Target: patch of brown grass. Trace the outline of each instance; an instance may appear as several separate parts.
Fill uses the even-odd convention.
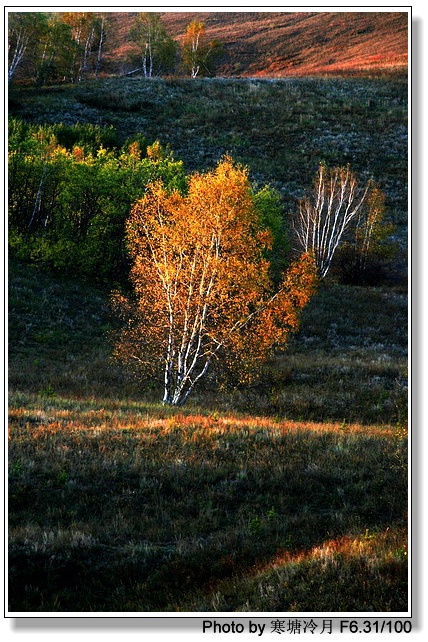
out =
[[[207,610],[213,610],[212,597],[223,590],[224,610],[249,610],[241,601],[243,584],[252,610],[264,611],[266,604],[254,587],[261,576],[293,572],[303,573],[298,603],[305,610],[312,610],[312,576],[334,572],[341,583],[348,577],[348,606],[359,594],[358,577],[349,582],[353,563],[377,567],[387,548],[381,537],[372,542],[372,535],[391,529],[405,530],[406,498],[406,435],[391,426],[342,426],[335,423],[276,421],[267,417],[185,411],[176,414],[159,406],[140,408],[135,403],[57,398],[46,399],[20,395],[11,395],[9,435],[9,594],[11,611],[152,611],[187,610],[187,605],[208,599]],[[398,555],[401,582],[385,593],[379,582],[385,571],[377,571],[371,590],[385,609],[398,608],[407,600],[402,579],[406,558]],[[331,611],[347,604],[334,593],[324,597]],[[280,583],[269,595],[286,606]]]
[[[218,40],[223,44],[225,52],[218,70],[218,75],[253,76],[274,76],[334,74],[345,75],[362,75],[400,71],[406,74],[408,58],[408,18],[406,13],[393,12],[163,12],[162,19],[168,33],[180,42],[191,20],[204,21],[207,27],[207,37]],[[125,61],[131,45],[127,40],[136,13],[116,12],[109,15],[109,39],[106,45],[106,73],[122,57]]]

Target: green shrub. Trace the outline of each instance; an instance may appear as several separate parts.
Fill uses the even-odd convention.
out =
[[[67,273],[78,273],[96,278],[120,278],[127,273],[126,249],[124,245],[124,223],[134,201],[141,196],[150,180],[162,180],[168,188],[183,191],[187,185],[182,162],[175,160],[171,151],[163,149],[158,142],[148,147],[144,137],[139,134],[119,148],[112,146],[116,141],[116,132],[112,127],[102,128],[90,125],[65,126],[61,125],[29,125],[13,118],[10,123],[9,154],[9,210],[10,242],[13,253],[21,259],[29,259]]]

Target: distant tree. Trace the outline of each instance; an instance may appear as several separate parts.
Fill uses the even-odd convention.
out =
[[[161,16],[158,13],[148,12],[139,14],[136,19],[130,34],[130,39],[137,44],[140,51],[141,67],[134,71],[142,70],[145,78],[150,78],[154,75],[159,75],[162,71],[166,71],[172,69],[175,63],[177,47],[176,43],[168,36],[161,20]]]
[[[37,51],[34,56],[32,65],[33,69],[32,76],[35,83],[41,85],[51,82],[57,82],[65,79],[69,77],[70,69],[76,50],[76,44],[73,38],[70,26],[62,21],[59,14],[53,13],[48,19],[46,27],[39,37],[38,42]]]
[[[99,67],[102,50],[102,45],[105,34],[104,30],[105,22],[101,15],[93,12],[66,12],[59,14],[62,21],[70,27],[75,46],[69,73],[71,80],[79,82],[91,71],[95,72]],[[96,53],[96,62],[92,65],[89,63]]]
[[[30,80],[38,84],[67,79],[78,82],[88,73],[90,58],[94,52],[94,48],[98,48],[98,67],[101,57],[102,27],[103,21],[96,14],[83,12],[51,13],[29,13],[9,13],[9,82],[13,79],[17,70],[21,79]]]
[[[207,40],[205,23],[194,20],[188,25],[182,44],[182,61],[185,71],[190,74],[193,79],[200,75],[213,75],[215,61],[221,51],[221,44],[215,39],[209,41]]]
[[[324,278],[330,269],[335,254],[340,244],[346,240],[346,235],[352,226],[356,230],[355,243],[362,261],[375,238],[374,234],[379,216],[379,191],[374,185],[372,181],[368,181],[364,186],[360,186],[356,177],[348,167],[329,168],[325,165],[321,164],[316,175],[312,194],[300,201],[293,222],[295,232],[300,250],[314,255],[320,277]]]
[[[18,69],[25,63],[31,64],[34,58],[37,47],[40,39],[44,37],[47,29],[48,14],[40,12],[39,13],[29,12],[12,12],[8,14],[8,82],[12,81]]]
[[[107,24],[106,14],[102,13],[98,17],[99,23],[99,37],[97,51],[97,55],[95,69],[95,74],[97,78],[101,69],[103,50],[104,43],[106,38],[106,22]]]
[[[284,346],[291,332],[298,328],[298,312],[309,300],[314,290],[316,279],[314,263],[309,255],[302,256],[285,272],[279,285],[275,288],[272,283],[266,251],[272,244],[272,232],[262,225],[252,194],[246,170],[233,164],[231,158],[224,158],[214,171],[190,176],[188,194],[171,193],[160,183],[151,183],[144,197],[135,203],[126,226],[127,241],[132,262],[131,279],[135,296],[130,298],[116,292],[113,297],[114,308],[124,323],[118,334],[115,346],[115,357],[129,365],[133,365],[144,375],[157,378],[164,386],[163,403],[182,406],[211,365],[233,368],[237,381],[248,381],[275,346]]]

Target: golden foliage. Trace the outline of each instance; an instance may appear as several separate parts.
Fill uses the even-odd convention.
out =
[[[119,294],[114,295],[115,306],[127,319],[116,346],[116,356],[129,363],[135,363],[153,375],[163,373],[165,388],[164,402],[176,404],[184,403],[197,381],[205,375],[210,364],[221,359],[234,368],[238,380],[246,381],[254,370],[276,345],[285,345],[288,334],[298,328],[298,312],[308,301],[314,290],[316,278],[314,261],[306,254],[288,269],[278,290],[274,292],[265,251],[273,243],[269,230],[262,230],[245,168],[235,166],[229,157],[225,157],[212,172],[190,176],[188,192],[184,197],[177,192],[168,193],[161,183],[150,184],[143,198],[134,205],[126,227],[128,246],[133,263],[131,277],[136,299],[135,305]]]

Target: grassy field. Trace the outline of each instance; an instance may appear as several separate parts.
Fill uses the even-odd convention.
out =
[[[398,288],[350,288],[332,284],[323,286],[304,313],[300,334],[294,338],[287,355],[269,364],[258,388],[224,391],[202,388],[182,411],[161,406],[157,389],[142,389],[113,366],[105,336],[110,322],[106,306],[107,292],[73,280],[55,278],[30,265],[12,264],[9,269],[9,414],[9,606],[11,611],[67,612],[197,612],[402,611],[407,609],[407,566],[406,293]]]
[[[187,171],[211,169],[225,153],[249,167],[251,180],[262,187],[267,182],[281,193],[286,213],[292,211],[306,190],[310,188],[319,163],[323,161],[332,166],[350,164],[351,169],[363,180],[374,178],[385,193],[389,219],[401,228],[406,228],[408,199],[407,116],[407,79],[292,78],[284,79],[169,79],[112,78],[71,86],[53,87],[40,90],[12,88],[10,113],[30,121],[42,123],[61,122],[68,124],[83,122],[116,127],[120,144],[135,133],[143,133],[149,142],[158,139],[162,145],[170,147],[177,159],[183,160]]]
[[[208,380],[181,411],[160,405],[161,391],[128,378],[110,361],[108,288],[44,272],[36,266],[12,261],[9,270],[9,606],[14,612],[304,612],[398,612],[407,610],[407,326],[406,250],[407,242],[407,82],[403,79],[319,79],[247,80],[210,79],[197,81],[111,78],[99,82],[37,90],[21,88],[10,91],[10,113],[35,122],[88,122],[116,127],[120,143],[138,132],[171,148],[189,171],[211,168],[226,151],[249,167],[251,180],[260,187],[268,182],[280,192],[286,217],[307,189],[321,159],[332,165],[348,164],[363,179],[374,177],[386,194],[387,218],[396,224],[401,251],[397,273],[380,287],[348,287],[331,280],[323,285],[303,313],[301,327],[285,353],[267,364],[257,386],[219,390]]]

